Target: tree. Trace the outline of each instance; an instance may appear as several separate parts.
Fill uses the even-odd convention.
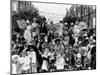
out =
[[[72,22],[74,23],[78,20],[79,22],[81,19],[76,17],[66,16],[63,18],[63,23],[67,22],[70,26],[71,21]]]
[[[22,19],[27,20],[27,19],[31,22],[32,22],[34,17],[37,18],[37,23],[40,25],[42,25],[43,21],[43,17],[39,15],[38,10],[38,9],[32,6],[33,7],[27,8],[28,9],[23,11],[23,9],[19,11],[19,12],[12,15],[12,26],[13,30],[17,31],[18,29],[18,33],[20,29],[19,29],[17,24],[17,20],[24,20]],[[26,6],[25,7],[26,9]],[[23,6],[23,8],[24,8],[24,7]]]

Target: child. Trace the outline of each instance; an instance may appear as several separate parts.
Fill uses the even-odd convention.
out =
[[[75,68],[76,66],[75,70],[82,70],[82,57],[80,53],[77,53],[76,58],[76,65]]]
[[[49,58],[50,69],[49,67],[50,72],[51,71],[54,71],[55,69],[54,65],[55,61],[55,52],[52,48],[48,54]]]
[[[58,55],[57,53],[55,65],[57,70],[64,70],[65,61],[63,57],[62,57],[60,53]]]
[[[12,55],[12,74],[17,74],[17,65],[19,57],[18,55]]]
[[[28,53],[28,57],[30,58],[30,63],[31,73],[33,73],[37,72],[37,64],[36,60],[37,62],[36,57],[36,53],[32,47],[30,47],[30,51],[26,52]]]
[[[46,47],[43,54],[41,54],[43,58],[42,69],[41,67],[42,71],[46,72],[47,70],[48,72],[48,57],[49,49],[47,48]]]
[[[22,57],[20,58],[20,62],[22,65],[22,73],[24,74],[29,73],[30,67],[30,61],[29,57],[28,57],[26,52],[24,50],[22,53]]]

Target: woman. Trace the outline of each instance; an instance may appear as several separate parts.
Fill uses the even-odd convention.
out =
[[[24,33],[24,38],[27,42],[27,44],[31,44],[30,43],[32,39],[31,34],[31,26],[27,26],[27,28]]]

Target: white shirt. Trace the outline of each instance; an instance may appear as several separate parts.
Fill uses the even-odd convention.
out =
[[[12,74],[17,74],[17,63],[14,62],[18,62],[19,58],[19,56],[17,55],[13,55],[12,57],[12,61],[15,63],[12,63]]]
[[[65,61],[63,57],[61,57],[57,59],[55,65],[57,69],[57,70],[62,69],[64,69]]]
[[[16,64],[12,63],[12,74],[17,74],[17,68]]]
[[[64,45],[68,45],[69,41],[69,37],[65,37],[64,40],[66,41],[63,41]]]
[[[38,24],[36,23],[32,23],[32,28],[34,28],[38,26]]]
[[[49,52],[48,55],[49,57],[50,55],[50,60],[53,60],[54,58],[54,51],[53,53]]]
[[[26,39],[29,44],[31,40],[31,32],[29,30],[25,30],[24,35],[25,41]]]
[[[87,54],[87,59],[91,59],[91,55],[90,50]]]
[[[42,66],[42,70],[48,70],[47,64],[48,66],[48,64],[46,60],[43,60]]]
[[[32,63],[34,63],[35,65],[36,61],[36,54],[33,50],[32,52],[29,52],[28,56],[30,56],[28,57],[32,59]]]
[[[42,66],[42,70],[46,70],[47,72],[48,68],[48,62],[45,60],[43,60]],[[43,53],[42,57],[48,58],[48,49],[45,49],[44,54]]]
[[[59,35],[62,35],[63,29],[63,24],[62,23],[60,24]]]
[[[47,37],[44,37],[46,43],[47,41],[48,43]]]
[[[30,69],[30,60],[28,56],[27,56],[20,58],[20,63],[22,63],[22,70],[26,70],[25,71]]]

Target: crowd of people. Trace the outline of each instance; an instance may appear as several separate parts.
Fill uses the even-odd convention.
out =
[[[23,20],[24,24],[23,26],[20,19],[19,21],[18,19],[17,23],[20,28],[22,31],[23,32],[18,32],[12,31],[11,48],[11,52],[12,58],[11,63],[12,61],[12,74],[27,74],[47,72],[66,71],[72,70],[70,71],[79,70],[84,70],[95,69],[96,67],[96,32],[95,28],[90,28],[90,29],[87,27],[88,25],[82,21],[77,21],[74,23],[71,22],[69,25],[67,22],[63,23],[63,21],[58,22],[60,23],[55,24],[52,22],[51,21],[49,25],[46,21],[46,18],[45,21],[41,24],[43,25],[39,25],[36,18],[33,18],[33,20],[31,23],[28,19],[27,21]]]

